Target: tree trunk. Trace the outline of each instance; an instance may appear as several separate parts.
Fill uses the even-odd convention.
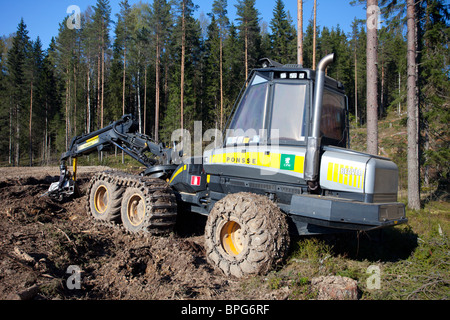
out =
[[[223,47],[222,34],[220,37],[220,59],[219,63],[220,73],[220,131],[224,130],[223,129],[223,60]]]
[[[126,58],[127,48],[125,45],[124,49],[123,66],[123,77],[122,100],[122,115],[126,114],[125,113],[125,95],[126,77]],[[124,164],[124,152],[122,149],[121,156],[122,160],[122,164]]]
[[[99,129],[100,119],[99,104],[100,106],[100,88],[101,66],[101,51],[99,48],[98,58],[98,62],[97,60],[98,65],[97,72],[97,100],[96,104],[97,120],[97,129]]]
[[[142,133],[142,123],[141,108],[140,89],[140,70],[138,66],[137,77],[137,98],[138,116],[139,128],[139,132]]]
[[[407,0],[407,70],[407,109],[408,119],[407,123],[408,145],[407,159],[408,165],[408,208],[415,210],[420,210],[419,169],[418,140],[418,129],[417,125],[418,117],[416,89],[417,88],[416,69],[416,21],[414,0]]]
[[[12,103],[11,105],[10,103],[9,125],[9,163],[10,165],[13,164],[13,147],[12,143],[13,131],[13,116],[14,110]],[[11,101],[9,102],[11,103]]]
[[[378,154],[378,133],[377,118],[378,114],[377,87],[377,22],[373,15],[377,14],[374,8],[377,6],[377,0],[367,0],[367,79],[367,152],[376,155]]]
[[[101,120],[100,127],[103,128],[104,126],[104,92],[105,74],[105,70],[104,43],[104,39],[103,28],[102,30],[102,52],[101,50],[102,58],[102,78],[101,101]]]
[[[32,153],[32,123],[33,97],[33,81],[31,81],[30,90],[30,106],[29,125],[29,154],[30,168],[32,165],[32,158],[33,160]]]
[[[77,134],[77,85],[76,68],[74,64],[74,101],[73,120],[73,136],[76,136]]]
[[[146,134],[146,123],[147,115],[146,117],[147,109],[146,105],[147,97],[147,68],[148,67],[144,66],[144,106],[143,123],[143,133]]]
[[[244,56],[245,61],[245,81],[247,81],[248,75],[248,28],[246,25],[245,30],[245,40],[244,38],[245,46],[245,53],[244,51],[245,57]]]
[[[70,83],[69,74],[69,70],[67,67],[67,71],[66,90],[66,94],[65,113],[65,122],[66,126],[65,131],[65,146],[66,150],[68,149],[68,145],[69,125],[69,99]]]
[[[20,127],[19,123],[20,113],[20,107],[18,103],[16,105],[16,143],[15,154],[16,152],[15,161],[15,166],[19,166],[20,160]]]
[[[154,134],[155,140],[157,143],[159,139],[159,117],[160,95],[160,50],[159,39],[159,35],[157,32],[156,37],[156,51],[155,72],[155,78],[156,76],[155,83],[155,130]]]
[[[180,105],[181,119],[180,121],[181,129],[183,129],[184,115],[184,82],[185,60],[185,46],[186,36],[185,15],[185,1],[183,0],[182,15],[182,45],[181,66],[181,99],[180,97],[181,102]]]
[[[123,64],[123,81],[122,86],[123,84],[122,93],[122,115],[126,114],[125,113],[125,95],[126,77],[126,54],[127,50],[126,45],[124,49]]]
[[[354,66],[355,85],[355,101],[354,99],[355,105],[355,119],[356,127],[358,124],[358,82],[357,63],[357,53],[356,38],[355,36],[354,55],[354,60],[355,68]]]
[[[298,0],[298,7],[297,28],[298,30],[297,35],[297,63],[301,65],[303,65],[303,0]]]
[[[314,0],[314,7],[313,26],[313,52],[312,65],[312,69],[315,70],[316,58],[316,16],[317,6],[317,2],[318,1]]]
[[[47,166],[48,164],[48,160],[49,160],[47,156],[48,154],[48,103],[46,99],[45,108],[45,122],[44,145],[43,164],[44,162]]]
[[[86,115],[87,113],[86,120],[86,132],[89,133],[90,133],[91,115],[90,96],[90,67],[88,63],[87,74],[87,106]]]

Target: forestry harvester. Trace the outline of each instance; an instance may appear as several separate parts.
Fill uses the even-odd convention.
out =
[[[407,222],[404,205],[397,201],[398,171],[396,164],[384,157],[349,150],[349,129],[347,113],[347,100],[341,83],[325,75],[325,69],[334,59],[334,53],[321,59],[316,71],[297,65],[282,65],[269,59],[263,59],[263,67],[252,71],[235,105],[223,141],[204,151],[202,157],[183,158],[184,153],[178,147],[168,148],[151,140],[148,136],[138,133],[138,126],[128,114],[103,129],[73,138],[69,150],[61,156],[60,179],[49,187],[48,195],[59,200],[77,192],[76,177],[76,159],[83,155],[115,146],[147,167],[142,173],[134,175],[117,171],[100,172],[92,178],[88,190],[88,210],[94,219],[110,223],[121,223],[128,232],[170,233],[176,224],[177,207],[208,216],[205,229],[205,245],[207,260],[227,275],[242,276],[265,273],[283,258],[288,249],[291,232],[298,235],[319,234],[348,230],[365,231],[398,225]],[[73,159],[73,173],[69,172],[65,162]]]

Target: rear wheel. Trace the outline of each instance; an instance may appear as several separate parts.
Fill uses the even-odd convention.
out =
[[[112,221],[117,220],[120,215],[120,208],[123,189],[111,182],[109,180],[107,175],[100,174],[92,178],[88,193],[89,196],[88,201],[88,208],[94,219],[105,221]]]
[[[209,215],[205,230],[205,247],[208,261],[227,275],[233,275],[237,277],[243,277],[256,274],[263,274],[267,272],[283,259],[289,247],[290,241],[286,217],[273,202],[264,196],[248,193],[239,193],[237,194],[230,194],[215,204]]]
[[[127,188],[122,200],[121,218],[124,226],[128,231],[133,232],[138,232],[144,229],[146,224],[145,222],[147,215],[147,207],[145,201],[145,196],[143,190],[136,188],[130,187],[132,188]]]
[[[154,234],[167,234],[173,231],[176,221],[177,209],[176,204],[176,200],[170,188],[167,183],[159,179],[140,177],[142,178],[132,179],[128,181],[126,190],[123,195],[121,205],[121,218],[124,228],[131,233],[144,232],[148,232]]]

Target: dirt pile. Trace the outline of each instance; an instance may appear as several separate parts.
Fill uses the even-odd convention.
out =
[[[202,230],[205,222],[204,217],[197,217],[183,221],[183,217],[176,233],[166,237],[158,237],[131,235],[126,233],[119,227],[108,227],[93,222],[87,214],[86,205],[86,190],[91,176],[96,172],[105,168],[94,167],[79,173],[79,183],[82,196],[67,202],[59,203],[41,195],[46,192],[50,184],[58,179],[57,168],[45,171],[38,168],[0,168],[0,299],[17,298],[24,294],[26,298],[41,299],[231,299],[242,298],[242,283],[235,279],[231,279],[212,269],[205,259]],[[80,278],[80,289],[69,289],[68,282],[73,280],[73,274],[68,272],[70,266],[75,266],[81,270]],[[252,292],[249,297],[247,291],[245,298],[263,299],[266,293]]]

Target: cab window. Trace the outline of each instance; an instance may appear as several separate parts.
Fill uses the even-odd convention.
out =
[[[345,139],[344,131],[345,127],[345,97],[330,90],[326,89],[324,90],[323,101],[321,123],[321,130],[322,136],[328,140],[334,140],[334,142],[343,143]]]

